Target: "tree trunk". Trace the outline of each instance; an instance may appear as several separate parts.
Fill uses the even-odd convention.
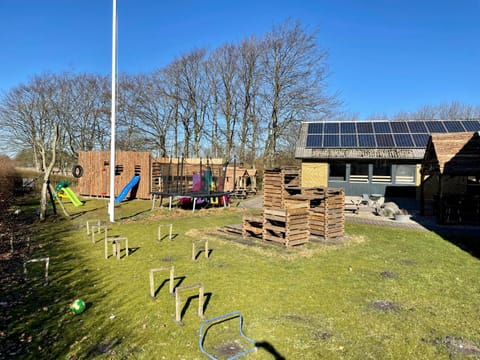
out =
[[[40,212],[39,216],[41,221],[43,221],[46,219],[47,201],[47,196],[51,173],[55,164],[56,160],[56,147],[59,134],[58,125],[54,125],[54,134],[52,139],[51,148],[51,158],[50,162],[47,167],[46,160],[46,151],[45,147],[40,144],[40,152],[44,169],[43,184],[42,184],[40,204]]]

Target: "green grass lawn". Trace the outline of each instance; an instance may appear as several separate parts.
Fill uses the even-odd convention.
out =
[[[19,342],[22,351],[12,357],[38,359],[206,359],[199,346],[198,290],[193,289],[182,294],[182,325],[175,323],[175,298],[169,294],[168,271],[156,273],[157,299],[152,301],[149,294],[149,269],[174,265],[176,287],[202,283],[205,290],[205,319],[233,311],[240,311],[244,318],[243,328],[246,335],[260,343],[258,350],[246,358],[266,359],[455,359],[480,357],[480,261],[432,232],[347,224],[345,238],[338,241],[318,242],[291,249],[253,241],[249,242],[217,232],[222,225],[239,223],[248,210],[237,208],[190,211],[151,209],[148,201],[125,202],[116,208],[116,222],[108,225],[108,235],[128,237],[131,253],[128,257],[104,259],[103,233],[94,245],[86,232],[86,221],[93,219],[107,220],[106,201],[88,199],[84,207],[78,208],[65,204],[74,216],[69,220],[58,220],[36,225],[32,240],[36,249],[28,258],[50,256],[49,284],[43,287],[43,264],[30,264],[28,282],[7,291],[18,293],[19,303],[9,318],[7,330],[0,339],[5,343]],[[226,358],[248,344],[239,341],[238,317],[210,326],[205,337],[205,347],[220,358]],[[208,239],[210,251],[208,260],[201,252],[192,262],[192,240]],[[87,304],[86,312],[74,316],[69,310],[70,302],[81,297]],[[173,240],[156,238],[159,224],[173,224]]]

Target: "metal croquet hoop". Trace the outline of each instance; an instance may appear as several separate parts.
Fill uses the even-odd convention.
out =
[[[239,318],[239,332],[242,338],[248,342],[253,344],[253,347],[246,350],[238,353],[228,358],[227,360],[233,360],[252,352],[256,351],[256,341],[246,336],[243,332],[242,325],[243,327],[243,317],[241,313],[237,311],[227,313],[204,321],[201,323],[199,331],[199,342],[200,350],[212,360],[219,360],[204,349],[203,344],[205,339],[204,335],[204,328],[208,325],[219,321],[225,319],[237,317]]]

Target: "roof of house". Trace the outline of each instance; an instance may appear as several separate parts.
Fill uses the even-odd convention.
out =
[[[471,175],[480,175],[480,135],[477,133],[468,132],[464,133],[434,134],[430,137],[422,164],[422,171],[426,174],[434,174],[436,173],[448,175],[466,176]]]
[[[295,157],[301,159],[338,159],[342,158],[357,159],[361,158],[370,159],[406,159],[419,160],[423,159],[428,141],[432,133],[451,133],[475,131],[480,131],[480,121],[476,120],[409,120],[377,121],[340,121],[306,122],[301,125],[299,140],[296,149]]]

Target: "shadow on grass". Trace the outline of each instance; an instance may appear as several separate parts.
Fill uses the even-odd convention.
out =
[[[212,249],[208,249],[207,253],[206,251],[205,253],[205,249],[200,249],[200,251],[199,249],[195,255],[194,260],[194,261],[198,261],[200,257],[202,254],[203,253],[206,258],[210,258],[210,257],[214,250]]]
[[[472,255],[478,259],[480,259],[480,226],[476,225],[446,225],[437,223],[436,218],[432,216],[422,216],[416,215],[411,218],[425,228],[437,234],[446,240]]]
[[[180,316],[180,321],[185,315],[187,310],[190,306],[191,302],[196,299],[199,299],[199,295],[193,295],[188,297],[181,311]],[[202,312],[205,313],[209,303],[212,296],[212,293],[209,292],[204,294],[204,300]]]
[[[126,216],[122,216],[118,219],[119,221],[133,219],[141,215],[143,215],[148,213],[152,210],[148,209],[146,210],[140,211],[134,214]]]
[[[286,360],[286,358],[279,353],[271,343],[264,341],[262,342],[256,342],[255,345],[257,348],[262,349],[266,351],[272,355],[275,360]]]
[[[22,229],[22,236],[32,240],[15,243],[17,246],[7,259],[0,253],[0,316],[0,359],[17,358],[27,359],[68,358],[68,354],[76,353],[71,346],[83,338],[90,336],[91,340],[102,339],[101,334],[95,334],[94,339],[90,335],[90,330],[82,321],[82,315],[74,315],[70,310],[70,304],[83,294],[94,297],[97,291],[91,287],[97,281],[92,273],[87,274],[82,257],[77,253],[71,243],[61,240],[71,232],[78,231],[69,226],[62,220],[57,217],[50,217],[43,223],[33,222],[28,220],[35,216],[35,209],[23,209],[23,214],[8,225],[1,221],[0,226],[0,234],[11,232],[18,237],[18,228]],[[120,342],[114,339],[89,347],[87,358],[112,351]],[[28,278],[23,273],[24,260],[49,256],[50,264],[48,275],[48,285],[45,285],[45,265],[41,263],[33,263],[28,265]],[[86,302],[88,313],[92,306],[92,302]],[[118,339],[122,338],[124,334],[119,334]],[[84,351],[81,357],[85,357]]]
[[[154,296],[156,297],[159,292],[163,289],[170,280],[171,279],[167,278],[163,280],[163,281],[158,287],[155,291]],[[175,276],[174,281],[177,280],[176,284],[173,285],[173,291],[174,291],[176,287],[180,286],[181,284],[186,278],[185,276],[180,276],[182,277],[176,277]],[[173,294],[170,295],[174,295],[174,292]]]

